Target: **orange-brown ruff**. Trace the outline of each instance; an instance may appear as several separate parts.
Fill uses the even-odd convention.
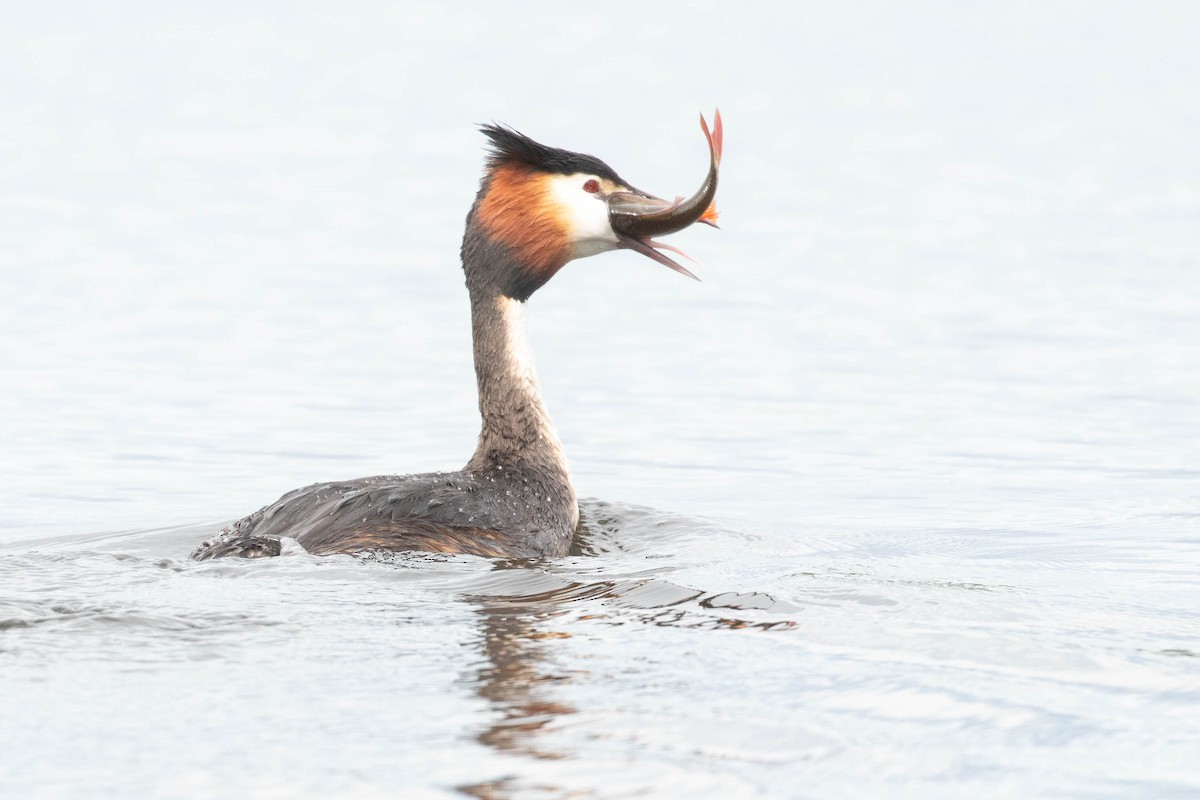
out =
[[[478,206],[477,220],[491,239],[510,248],[531,271],[551,276],[569,261],[570,246],[560,208],[555,205],[548,186],[549,176],[523,164],[502,165],[492,172],[487,192]]]
[[[194,559],[280,555],[285,536],[313,554],[416,550],[514,559],[566,555],[580,515],[565,455],[540,393],[524,329],[526,300],[570,260],[620,248],[631,248],[689,276],[688,271],[655,248],[674,250],[649,238],[674,232],[699,220],[712,221],[721,139],[719,114],[713,134],[703,127],[710,147],[710,171],[703,188],[688,200],[664,201],[633,189],[606,164],[593,157],[542,145],[508,128],[483,126],[492,144],[487,170],[466,224],[461,251],[472,316],[472,334],[481,424],[477,448],[463,469],[451,472],[383,476],[316,484],[292,492],[231,525],[196,549]]]

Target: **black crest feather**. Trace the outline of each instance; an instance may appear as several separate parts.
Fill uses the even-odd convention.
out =
[[[584,173],[611,180],[621,184],[625,183],[613,169],[596,157],[544,145],[513,129],[495,124],[480,125],[480,129],[490,140],[491,148],[488,158],[488,168],[493,169],[507,163],[522,163],[547,173],[564,174]]]

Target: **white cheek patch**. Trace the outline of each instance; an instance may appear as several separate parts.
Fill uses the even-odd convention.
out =
[[[550,180],[551,196],[562,221],[566,225],[574,259],[581,258],[617,249],[618,239],[610,224],[607,205],[598,195],[584,191],[583,186],[592,176],[583,174],[553,176]]]

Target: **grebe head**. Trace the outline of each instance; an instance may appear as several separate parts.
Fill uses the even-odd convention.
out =
[[[494,124],[480,128],[492,144],[481,188],[469,218],[462,252],[469,280],[486,280],[507,296],[524,301],[569,261],[623,248],[635,250],[693,279],[695,275],[660,250],[668,250],[688,258],[683,252],[650,237],[677,232],[698,221],[714,225],[717,215],[714,203],[722,145],[722,124],[718,110],[711,133],[703,116],[700,121],[710,148],[710,168],[702,188],[690,198],[666,201],[634,188],[603,161],[592,156],[546,146],[514,130]]]

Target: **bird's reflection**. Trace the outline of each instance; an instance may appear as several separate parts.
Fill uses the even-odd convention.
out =
[[[545,690],[548,685],[570,680],[565,674],[552,674],[545,664],[545,643],[555,638],[566,638],[569,634],[537,631],[534,622],[549,615],[546,610],[525,606],[505,606],[490,603],[479,610],[483,620],[483,647],[489,663],[477,672],[477,692],[504,716],[477,737],[480,742],[503,752],[515,752],[542,758],[560,758],[561,754],[539,745],[535,734],[556,717],[574,713],[574,708],[545,698]]]
[[[710,630],[784,631],[799,627],[792,617],[801,608],[763,592],[705,592],[654,576],[577,580],[575,575],[545,571],[527,562],[500,562],[469,595],[479,619],[479,646],[483,663],[463,677],[479,697],[487,701],[494,720],[474,738],[498,754],[546,760],[569,758],[571,753],[556,749],[549,729],[578,710],[558,700],[561,687],[578,674],[555,669],[554,644],[571,637],[561,629],[581,620],[605,617],[610,625],[635,624]],[[530,780],[527,768],[514,775],[458,788],[463,794],[483,800],[535,796],[562,797],[564,788]]]
[[[575,708],[549,698],[549,687],[569,681],[568,675],[554,672],[547,664],[547,643],[570,636],[545,630],[540,623],[556,614],[553,604],[515,604],[494,598],[483,598],[477,608],[481,626],[481,642],[485,663],[469,676],[477,694],[487,701],[499,718],[476,736],[476,740],[502,754],[529,756],[540,759],[556,759],[565,757],[539,736],[543,729],[558,718],[575,713]],[[520,789],[511,778],[458,787],[463,794],[483,800],[495,800],[510,797]],[[557,792],[557,787],[539,786],[541,792]]]

